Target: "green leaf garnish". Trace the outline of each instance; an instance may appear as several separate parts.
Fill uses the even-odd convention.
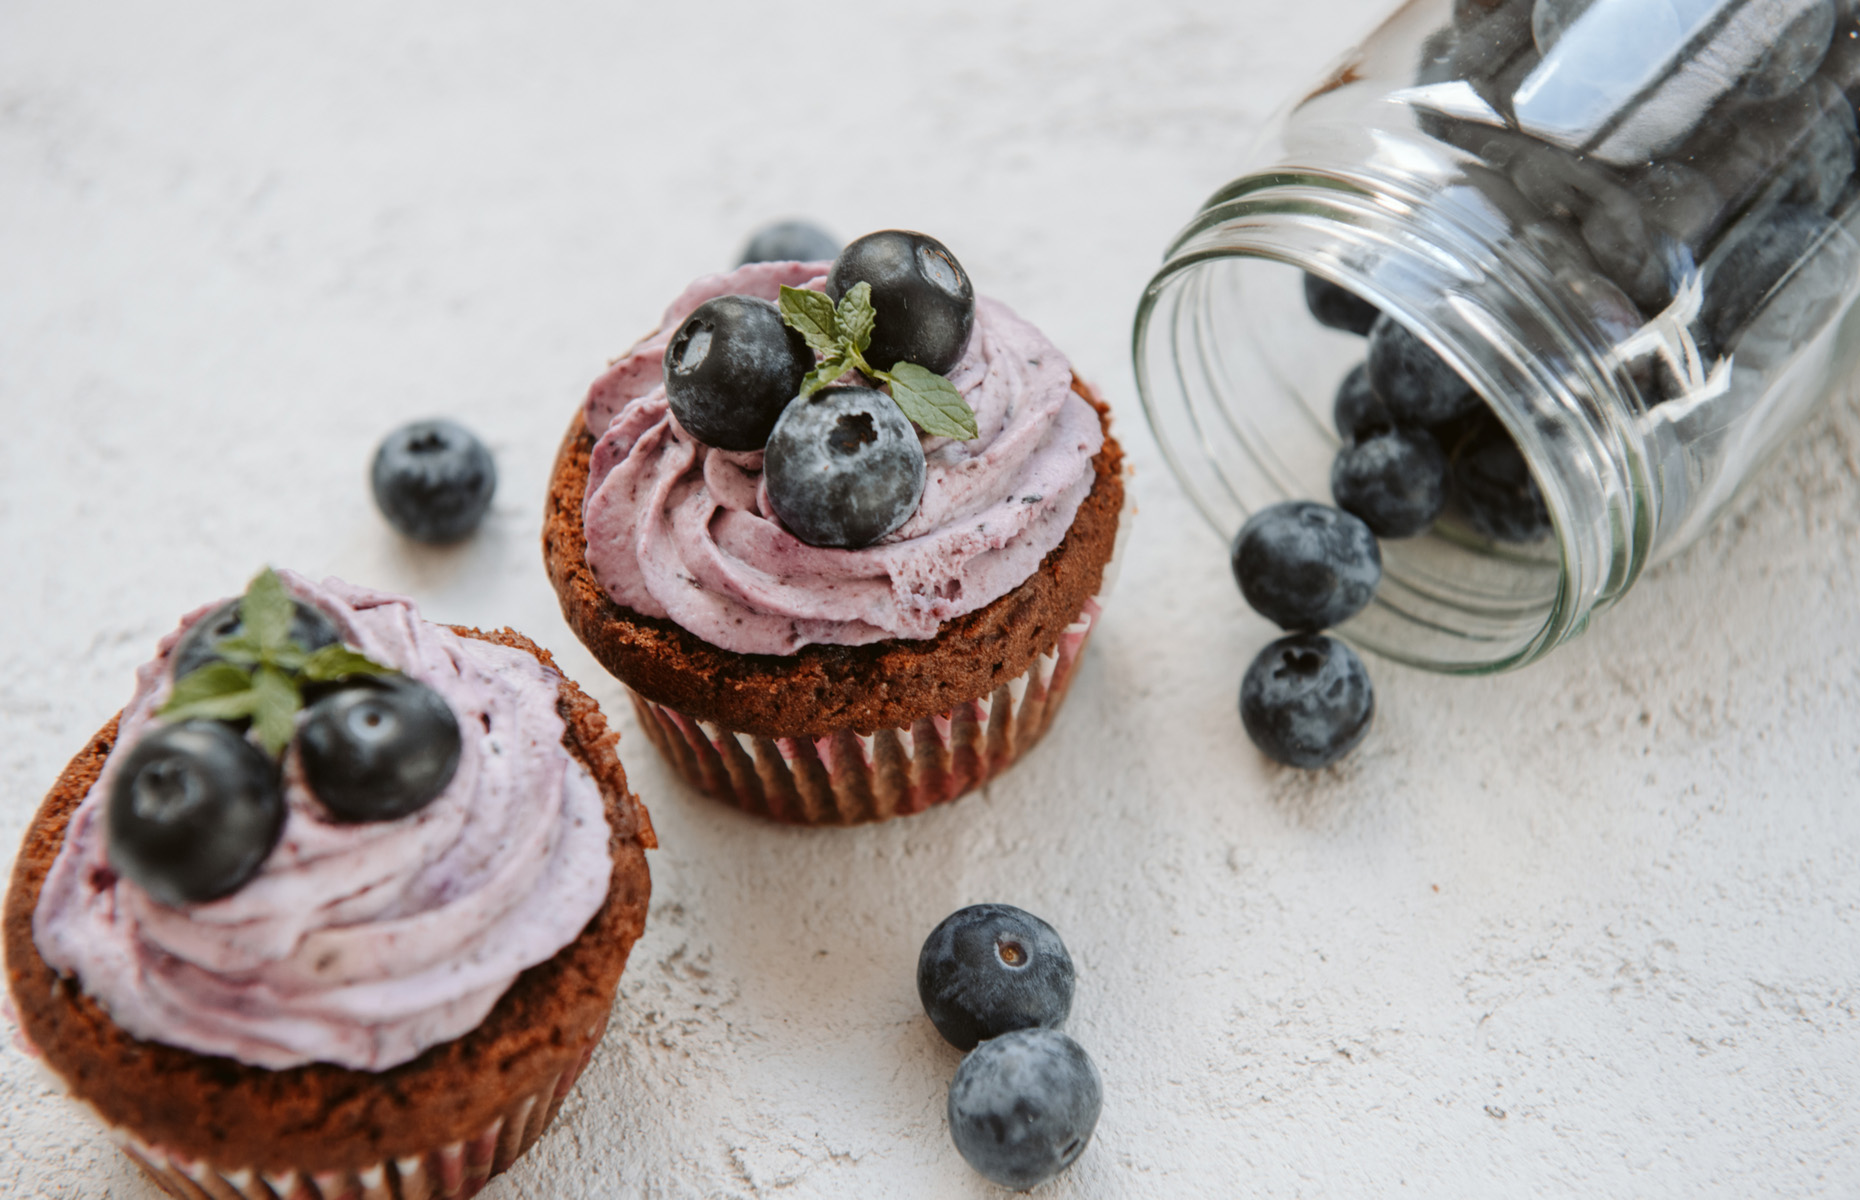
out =
[[[824,360],[812,371],[805,376],[800,391],[800,396],[806,397],[836,381],[853,367],[846,358],[835,356]]]
[[[333,644],[321,648],[308,656],[301,669],[302,678],[316,682],[325,682],[358,675],[381,675],[394,673],[391,669],[374,662],[359,652],[339,644]]]
[[[849,289],[837,306],[823,293],[782,285],[779,306],[784,322],[801,333],[809,346],[823,357],[820,362],[804,379],[799,395],[806,397],[835,381],[852,369],[891,386],[890,395],[906,417],[925,433],[962,440],[974,439],[980,432],[973,412],[954,385],[945,377],[909,362],[894,363],[890,371],[876,370],[865,360],[877,318],[870,300],[870,283],[861,282]]]
[[[250,634],[261,652],[275,650],[290,644],[290,628],[294,614],[294,605],[276,572],[267,567],[249,585],[240,603],[240,614],[243,632]]]
[[[838,335],[852,344],[853,349],[862,354],[869,346],[875,323],[875,312],[870,301],[870,283],[861,281],[848,291],[835,310]]]
[[[172,720],[203,719],[235,720],[252,715],[256,700],[251,689],[251,673],[230,662],[212,662],[194,670],[176,683],[159,715]]]
[[[232,721],[249,718],[260,743],[275,758],[294,736],[296,714],[303,708],[303,686],[358,675],[382,675],[396,672],[339,643],[311,651],[291,638],[294,604],[280,578],[268,568],[252,581],[240,602],[241,632],[213,645],[219,657],[177,680],[157,715],[171,721],[198,719]]]
[[[824,293],[782,285],[780,292],[779,308],[784,322],[801,333],[809,346],[817,352],[831,357],[839,351],[835,305]]]
[[[913,363],[899,362],[886,377],[891,385],[891,395],[905,415],[926,433],[961,440],[975,439],[979,432],[975,416],[953,384],[945,377]]]

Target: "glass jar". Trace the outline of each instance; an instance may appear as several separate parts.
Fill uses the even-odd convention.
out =
[[[1210,522],[1230,537],[1255,509],[1286,499],[1330,499],[1333,466],[1350,440],[1333,427],[1333,400],[1367,350],[1364,336],[1316,320],[1322,305],[1365,301],[1398,326],[1370,340],[1417,335],[1484,403],[1422,430],[1407,410],[1355,429],[1363,441],[1395,427],[1440,447],[1449,502],[1421,535],[1382,540],[1385,574],[1375,602],[1340,632],[1388,657],[1439,670],[1477,673],[1527,664],[1578,633],[1653,564],[1692,541],[1855,360],[1860,247],[1854,240],[1856,116],[1849,94],[1860,94],[1860,0],[1412,0],[1272,123],[1248,172],[1213,195],[1172,245],[1141,300],[1133,333],[1136,370],[1147,415],[1175,474]],[[1400,356],[1381,352],[1374,391],[1388,392]]]

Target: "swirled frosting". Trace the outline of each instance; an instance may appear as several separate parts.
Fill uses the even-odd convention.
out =
[[[138,688],[122,716],[116,748],[72,818],[35,912],[34,941],[48,966],[76,977],[119,1026],[138,1037],[275,1070],[319,1061],[369,1071],[392,1067],[475,1028],[521,971],[552,956],[577,936],[605,899],[611,871],[603,798],[590,774],[563,746],[564,722],[556,710],[559,676],[529,653],[458,635],[420,619],[410,601],[328,580],[321,587],[282,571],[289,591],[332,616],[349,644],[437,690],[460,720],[463,744],[458,770],[443,792],[423,810],[397,821],[336,823],[305,785],[293,751],[283,760],[287,815],[279,842],[253,879],[225,898],[180,909],[164,907],[108,866],[107,799],[117,764],[151,721],[172,686],[168,659],[178,639],[211,608],[195,611],[138,672]]]
[[[703,446],[683,430],[667,406],[660,365],[669,339],[698,304],[726,293],[777,299],[781,284],[823,289],[826,263],[763,263],[697,280],[670,306],[659,329],[616,362],[591,388],[583,409],[586,428],[596,438],[583,512],[590,570],[612,600],[641,614],[669,619],[713,645],[738,653],[789,654],[810,643],[858,645],[888,638],[933,638],[942,622],[980,608],[1021,584],[1064,537],[1095,478],[1091,462],[1104,443],[1101,422],[1093,408],[1072,391],[1070,362],[1039,331],[993,299],[978,298],[972,340],[949,377],[976,415],[980,434],[967,442],[923,435],[927,474],[921,507],[897,532],[857,551],[808,546],[790,534],[772,513],[761,478],[761,452],[731,452]]]

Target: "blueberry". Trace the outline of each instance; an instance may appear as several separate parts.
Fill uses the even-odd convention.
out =
[[[1362,610],[1372,599],[1381,577],[1381,558],[1375,536],[1363,521],[1337,509],[1307,501],[1286,501],[1252,513],[1234,540],[1231,555],[1232,571],[1247,602],[1262,615],[1287,630],[1318,630],[1340,624]]]
[[[704,302],[687,317],[668,345],[662,362],[668,405],[684,430],[703,444],[731,451],[761,450],[787,404],[798,395],[804,378],[815,365],[815,357],[800,332],[786,325],[775,305],[752,296],[726,295]]]
[[[175,679],[183,678],[200,667],[221,659],[218,644],[243,632],[239,599],[233,599],[221,604],[193,625],[177,644],[172,654],[172,674]],[[302,601],[294,601],[294,611],[289,633],[292,640],[304,650],[313,651],[340,641],[338,630],[332,620],[320,610]]]
[[[1369,383],[1366,364],[1359,364],[1347,374],[1337,390],[1333,404],[1333,421],[1339,435],[1345,443],[1354,442],[1367,431],[1381,429],[1393,424],[1392,417]]]
[[[832,260],[841,250],[839,241],[819,226],[803,220],[785,220],[765,226],[755,232],[742,250],[738,266],[762,262],[793,261],[810,262]]]
[[[1366,335],[1380,312],[1374,305],[1342,287],[1307,272],[1304,277],[1304,293],[1307,306],[1312,315],[1323,325],[1354,334]]]
[[[1520,449],[1502,425],[1493,419],[1461,449],[1453,461],[1452,474],[1455,501],[1467,525],[1480,535],[1499,541],[1521,544],[1535,541],[1549,533],[1552,527],[1546,504]]]
[[[764,477],[772,509],[794,536],[811,545],[846,548],[867,546],[899,528],[916,510],[925,487],[926,466],[921,443],[913,425],[886,394],[864,387],[828,387],[789,405],[768,440],[764,461]]]
[[[191,721],[152,728],[128,750],[112,781],[107,810],[108,857],[113,868],[162,904],[174,907],[214,900],[237,889],[256,872],[278,839],[286,812],[273,761],[226,724],[212,721]]]
[[[490,452],[476,436],[455,421],[436,419],[411,423],[391,432],[376,451],[371,474],[375,502],[392,527],[409,539],[429,543],[446,543],[461,540],[476,530],[489,507],[496,485],[496,468]]]
[[[1429,431],[1397,426],[1374,434],[1340,450],[1332,464],[1331,490],[1338,507],[1362,520],[1379,538],[1411,537],[1430,528],[1447,503],[1448,461],[1438,442]]]
[[[1711,264],[1706,275],[1705,306],[1700,318],[1707,334],[1718,347],[1730,346],[1819,243],[1830,238],[1836,228],[1828,219],[1809,209],[1792,205],[1778,205],[1768,211],[1750,214],[1724,235],[1722,255]]]
[[[941,242],[921,233],[893,230],[868,234],[847,245],[835,260],[827,278],[827,293],[836,303],[858,282],[869,283],[876,324],[864,357],[875,369],[890,370],[897,362],[908,361],[940,374],[948,373],[960,360],[972,332],[975,304],[972,283],[959,262]]]
[[[1090,1141],[1102,1108],[1102,1083],[1097,1069],[1082,1047],[1066,1034],[1046,1027],[1014,1031],[981,1043],[963,1059],[951,1084],[947,1109],[950,1132],[957,1149],[972,1168],[996,1184],[1018,1190],[1029,1189],[1058,1175],[1075,1161]]]
[[[1264,754],[1282,764],[1307,769],[1329,766],[1355,747],[1367,733],[1374,711],[1373,689],[1361,659],[1346,645],[1322,634],[1300,633],[1273,641],[1256,657],[1245,673],[1240,692],[1240,714],[1249,737]]]
[[[1658,311],[1670,303],[1676,281],[1671,277],[1667,237],[1647,220],[1641,199],[1629,193],[1620,191],[1598,204],[1583,218],[1580,229],[1584,241],[1607,274],[1644,310]]]
[[[1741,211],[1779,200],[1826,212],[1844,193],[1855,170],[1856,145],[1860,138],[1853,107],[1836,84],[1818,78],[1786,98],[1730,104],[1677,154],[1699,169],[1709,178],[1729,211]]]
[[[1475,393],[1429,346],[1404,326],[1385,314],[1377,319],[1369,335],[1367,367],[1372,386],[1397,421],[1427,426],[1448,420],[1472,409],[1479,402]]]
[[[1836,7],[1832,0],[1819,0],[1798,12],[1788,23],[1772,35],[1769,46],[1747,73],[1742,83],[1743,89],[1752,96],[1766,98],[1788,95],[1806,83],[1821,65],[1829,50],[1836,23]]]
[[[462,748],[458,723],[450,707],[433,689],[403,675],[373,677],[343,686],[310,706],[297,733],[297,747],[306,782],[324,806],[340,819],[350,821],[381,821],[402,818],[426,806],[442,791],[457,769]]]
[[[1074,966],[1059,935],[1043,920],[1014,906],[991,903],[969,906],[946,917],[929,935],[921,950],[917,970],[917,987],[925,1012],[944,1038],[959,1049],[970,1050],[979,1042],[1020,1028],[1062,1028],[1069,1012],[1074,988]]]

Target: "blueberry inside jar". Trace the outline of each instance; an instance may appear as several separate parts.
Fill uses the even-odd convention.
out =
[[[1254,513],[1287,500],[1339,505],[1376,530],[1385,569],[1374,601],[1340,629],[1349,640],[1410,664],[1468,674],[1525,665],[1576,635],[1629,589],[1642,571],[1694,540],[1856,361],[1838,334],[1860,291],[1860,244],[1853,238],[1860,155],[1860,6],[1834,0],[1606,0],[1426,0],[1397,10],[1284,110],[1241,175],[1210,197],[1174,241],[1137,307],[1135,364],[1147,414],[1181,484],[1225,539]]]

